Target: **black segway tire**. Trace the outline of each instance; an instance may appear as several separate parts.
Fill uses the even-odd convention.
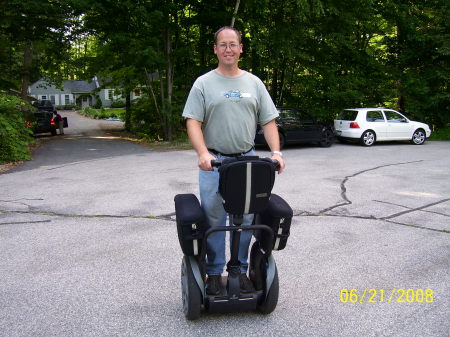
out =
[[[264,286],[265,274],[265,269],[264,265],[266,260],[264,255],[260,249],[260,244],[257,240],[252,246],[250,254],[249,276],[254,285],[257,290],[262,290]]]
[[[276,265],[275,267],[275,272],[273,281],[270,287],[271,288],[267,290],[267,295],[264,301],[257,308],[258,311],[263,314],[269,314],[274,311],[277,305],[279,294],[279,282],[277,270]]]
[[[193,273],[191,263],[188,256],[184,256],[182,261],[181,272],[182,302],[183,300],[183,310],[185,317],[189,320],[194,320],[200,317],[201,309],[202,295]]]

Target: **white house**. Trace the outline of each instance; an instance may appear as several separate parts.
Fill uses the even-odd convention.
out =
[[[83,108],[87,106],[92,106],[96,104],[97,100],[101,100],[102,106],[107,107],[111,106],[112,102],[118,100],[123,101],[126,99],[119,94],[115,95],[115,89],[102,85],[108,82],[99,83],[101,81],[95,77],[90,81],[74,80],[62,81],[62,89],[50,84],[44,79],[39,80],[29,86],[29,95],[39,100],[50,100],[56,106],[73,105],[77,105]],[[131,100],[133,100],[141,97],[141,89],[137,87],[131,94]]]

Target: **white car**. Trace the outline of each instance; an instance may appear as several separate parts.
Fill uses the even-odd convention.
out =
[[[359,140],[363,146],[371,146],[377,141],[381,141],[408,140],[417,145],[422,145],[431,134],[431,128],[426,124],[410,120],[400,113],[392,109],[376,108],[356,108],[354,109],[344,109],[334,121],[334,125],[337,138],[343,140]]]

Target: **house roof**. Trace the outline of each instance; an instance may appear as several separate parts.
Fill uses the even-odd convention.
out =
[[[69,81],[64,81],[63,83],[64,87],[68,89],[73,93],[90,93],[96,89],[96,85],[95,81],[90,82],[86,81],[78,80],[71,80]]]

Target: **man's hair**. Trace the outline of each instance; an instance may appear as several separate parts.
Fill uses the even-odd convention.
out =
[[[214,43],[217,44],[217,40],[218,34],[224,30],[228,30],[227,29],[234,31],[236,34],[237,35],[239,44],[241,44],[241,35],[240,30],[239,32],[236,28],[229,26],[223,26],[216,31],[214,35]]]

